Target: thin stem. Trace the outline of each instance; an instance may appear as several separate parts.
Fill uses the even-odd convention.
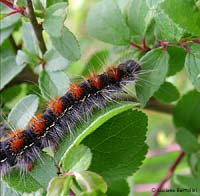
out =
[[[15,10],[13,11],[8,13],[6,16],[8,16],[19,13],[19,10]]]
[[[146,39],[144,37],[142,40],[143,48],[147,48]]]
[[[172,114],[174,109],[174,105],[170,104],[162,103],[153,98],[151,98],[151,99],[147,104],[145,108],[147,109],[154,110],[160,112],[166,113],[168,114]]]
[[[143,50],[145,52],[149,51],[150,49],[147,44],[147,42],[145,36],[142,40]]]
[[[186,52],[190,53],[190,49],[188,45],[190,43],[195,43],[200,44],[200,37],[199,37],[192,39],[184,38],[180,40],[180,41],[176,43],[164,40],[156,40],[156,41],[153,48],[159,47],[161,46],[163,50],[166,50],[168,46],[175,46],[182,47]]]
[[[0,0],[0,2],[7,6],[8,7],[14,10],[17,10],[14,8],[12,3],[6,0]]]
[[[130,45],[142,51],[143,51],[143,47],[138,45],[133,42],[130,42]]]
[[[151,98],[147,104],[144,109],[160,112],[164,113],[169,114],[171,115],[173,112],[175,106],[171,104],[162,103],[158,101],[154,98]],[[123,95],[119,95],[115,97],[115,100],[118,101],[123,101],[138,102],[138,100],[134,97],[127,94]]]
[[[74,171],[70,171],[68,172],[64,172],[59,175],[61,176],[74,176],[75,171],[74,173]]]
[[[175,46],[182,47],[186,52],[190,53],[190,49],[188,45],[190,43],[195,43],[200,44],[200,37],[199,37],[192,39],[184,38],[182,39],[178,42],[171,42],[167,40],[156,40],[153,47],[152,48],[148,47],[147,43],[145,38],[142,39],[142,45],[139,45],[133,42],[130,42],[129,44],[134,47],[138,49],[142,52],[148,52],[148,51],[158,47],[160,47],[164,50],[163,51],[167,50],[167,47],[170,46]]]
[[[40,49],[43,55],[45,53],[47,49],[46,50],[46,46],[42,35],[42,29],[40,25],[38,23],[36,17],[34,13],[33,5],[31,0],[26,0],[27,12],[28,12],[27,15],[30,20],[31,23],[33,28],[39,44]]]
[[[159,192],[163,187],[164,185],[169,179],[173,174],[176,168],[183,158],[185,154],[182,150],[179,155],[175,161],[170,167],[167,172],[164,178],[160,183],[156,189],[156,192],[154,192],[153,196],[158,196]]]
[[[24,7],[20,7],[18,6],[14,7],[14,4],[6,0],[0,0],[0,2],[8,7],[13,10],[15,11],[10,12],[7,14],[5,15],[8,16],[12,15],[18,13],[19,13],[23,15],[24,15]]]

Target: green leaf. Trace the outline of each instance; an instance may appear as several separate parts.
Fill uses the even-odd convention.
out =
[[[0,180],[0,186],[1,188],[0,192],[1,196],[21,196],[21,195],[10,188],[5,184],[7,183],[4,183],[4,182]]]
[[[1,108],[4,113],[6,111],[3,111],[4,108],[10,110],[11,110],[18,101],[26,95],[22,93],[24,92],[24,89],[23,88],[24,84],[20,84],[22,85],[15,85],[11,87],[6,89],[1,92],[1,105],[5,106]],[[14,95],[16,96],[13,96]]]
[[[157,27],[160,31],[161,37],[158,38],[161,39],[165,40],[178,42],[183,36],[185,32],[179,25],[174,22],[173,21],[171,18],[162,11],[161,11],[157,13],[155,19]]]
[[[172,83],[168,82],[165,82],[160,86],[159,90],[155,92],[154,97],[159,100],[163,102],[169,103],[175,101],[179,98],[180,95],[178,90],[177,89]]]
[[[82,73],[82,75],[86,76],[90,74],[92,72],[98,72],[102,67],[102,66],[106,60],[109,54],[108,50],[100,50],[102,51],[98,51],[93,54],[87,63],[84,67],[84,69]]]
[[[19,170],[15,169],[13,169],[11,173],[3,177],[3,181],[5,181],[9,186],[10,187],[16,191],[20,193],[29,193],[34,192],[41,188],[40,184],[32,178],[29,174],[23,175],[23,179],[22,176],[20,174]]]
[[[37,55],[39,54],[39,51],[38,42],[35,35],[34,31],[30,22],[27,22],[23,21],[22,24],[22,36],[24,48],[27,50],[31,53]]]
[[[40,10],[44,9],[43,2],[44,1],[38,0],[34,0],[33,2],[34,10],[37,11],[35,10]],[[24,3],[25,3],[25,2],[24,1]],[[25,6],[25,5],[24,4],[24,6]]]
[[[9,40],[8,39],[6,40],[1,44],[3,45],[0,45],[0,49],[1,53],[0,57],[0,61],[1,63],[3,59],[8,57],[9,56],[14,56],[15,55],[15,51],[14,51],[12,46]]]
[[[183,191],[184,187],[186,189],[193,189],[194,192],[190,191],[188,195],[188,193],[189,192],[182,191],[181,195],[186,196],[190,195],[191,196],[199,195],[200,191],[200,179],[198,178],[192,177],[194,176],[180,175],[174,175],[172,179],[172,185],[173,183],[172,189],[173,187],[178,189],[178,190],[182,189]]]
[[[50,181],[53,177],[57,176],[58,168],[57,169],[56,164],[53,158],[46,154],[47,153],[42,152],[41,154],[40,152],[40,157],[35,161],[32,169],[28,173],[36,182],[40,184],[40,186],[44,188],[46,190]]]
[[[58,71],[63,70],[68,66],[69,62],[66,58],[62,57],[56,50],[52,49],[51,49],[47,51],[44,56],[44,61],[46,62],[45,67],[46,70],[51,71]]]
[[[188,162],[192,172],[193,176],[200,178],[200,155],[198,152],[196,153],[189,154],[188,158]]]
[[[0,21],[0,28],[1,30],[12,26],[16,24],[19,20],[21,16],[20,14],[16,14],[12,15],[5,17],[1,20]]]
[[[15,27],[13,26],[6,28],[0,30],[0,45],[8,38],[13,31]]]
[[[102,41],[113,44],[118,45],[125,45],[129,44],[130,40],[130,35],[128,26],[127,26],[123,16],[118,6],[115,2],[114,0],[103,0],[99,2],[89,11],[89,13],[86,26],[88,31],[90,35]]]
[[[70,152],[70,150],[81,143],[83,139],[93,132],[100,126],[108,120],[114,116],[120,114],[120,113],[129,109],[133,107],[135,105],[132,103],[125,103],[123,104],[108,104],[106,108],[106,110],[97,110],[99,111],[93,113],[92,117],[85,123],[81,126],[79,126],[75,129],[73,130],[73,134],[68,137],[66,136],[60,144],[57,152],[55,155],[55,159],[58,161],[62,162],[64,157],[67,157],[68,152]]]
[[[26,4],[24,1],[24,0],[15,0],[14,3],[19,6],[24,6],[25,8]],[[34,0],[34,2],[37,1],[39,0]]]
[[[100,192],[102,191],[96,190],[98,191],[94,191],[87,193],[89,192],[85,192],[81,193],[81,195],[79,196],[100,196],[98,195],[103,196],[107,196],[107,194],[105,193]]]
[[[127,196],[129,193],[130,192],[128,184],[126,180],[124,179],[116,179],[113,183],[112,181],[112,186],[110,186],[108,190],[108,194],[106,195],[113,196]]]
[[[152,9],[156,9],[163,0],[146,0],[146,2],[149,8]]]
[[[128,6],[130,1],[128,0],[115,0],[117,3],[122,12],[125,10],[126,10],[127,6]]]
[[[180,128],[176,134],[176,140],[179,145],[180,145],[184,152],[190,153],[197,152],[200,148],[200,144],[197,143],[197,138],[195,138],[195,137],[191,132],[184,128]]]
[[[38,107],[39,101],[38,97],[35,95],[29,95],[25,97],[18,102],[11,111],[8,116],[8,123],[12,125],[13,128],[18,129],[25,128],[28,123],[30,120],[34,115]]]
[[[46,196],[54,196],[58,195],[61,196],[68,195],[71,182],[71,177],[65,176],[59,176],[57,177],[56,177],[51,180],[47,189],[47,193]],[[67,192],[64,191],[67,189]]]
[[[139,35],[144,36],[148,27],[149,26],[151,22],[151,18],[150,11],[147,5],[146,1],[142,1],[132,0],[130,6],[129,5],[128,16],[128,23],[132,31],[135,35]]]
[[[168,76],[174,75],[178,72],[181,71],[184,66],[185,60],[186,52],[183,48],[177,47],[168,47],[167,50],[169,54],[170,58],[169,59],[169,65]]]
[[[46,2],[46,7],[48,7],[55,4],[59,2],[67,2],[68,4],[68,0],[49,0],[47,1]]]
[[[146,40],[147,45],[149,46],[154,45],[156,38],[155,33],[156,23],[153,17],[154,14],[153,13],[151,14],[153,15],[149,16],[153,18],[151,20],[149,19],[150,20],[146,30],[145,32],[145,36],[139,36],[141,37],[137,36],[139,37],[139,43],[137,40],[136,43],[138,43],[140,46],[144,37]],[[154,11],[151,10],[152,13]],[[140,54],[141,56],[141,53]]]
[[[4,14],[8,13],[10,9],[5,5],[4,4],[0,4],[0,11],[3,15]]]
[[[166,51],[162,51],[162,49],[158,48],[159,49],[154,49],[144,55],[140,60],[140,61],[142,65],[141,75],[140,73],[136,82],[136,91],[137,97],[143,106],[144,105],[145,105],[151,96],[158,90],[160,86],[164,81],[168,71],[168,64],[169,56],[167,52]]]
[[[200,92],[200,45],[196,44],[195,44],[190,47],[191,52],[186,55],[185,66],[186,72],[188,77],[192,82],[198,92]]]
[[[82,75],[82,71],[84,67],[84,62],[83,64],[82,60],[80,60],[69,64],[66,70],[69,75],[74,77],[74,78],[78,76],[81,76]]]
[[[107,185],[106,183],[101,176],[93,172],[89,171],[83,171],[79,172],[73,172],[73,173],[78,184],[84,192],[88,192],[89,193],[94,191],[99,190],[104,193],[107,191]]]
[[[40,74],[39,77],[39,87],[43,96],[46,100],[50,100],[55,97],[60,96],[62,96],[67,90],[69,86],[70,81],[69,80],[69,79],[63,71],[58,71],[52,72],[43,70]]]
[[[187,0],[183,1],[177,0],[166,0],[161,3],[161,7],[164,11],[174,22],[178,24],[184,29],[190,33],[194,35],[199,36],[200,34],[200,12],[198,8],[195,4],[195,1],[193,0]]]
[[[3,107],[1,108],[3,109],[2,111],[6,113],[9,113],[12,109],[21,99],[29,94],[33,93],[34,92],[39,94],[39,87],[35,85],[27,83],[23,83],[21,84],[14,85],[11,87],[7,88],[1,92],[1,103]]]
[[[66,18],[67,13],[66,11],[67,3],[63,2],[59,3],[57,3],[47,8],[45,14],[44,20],[43,27],[46,32],[52,36],[56,37],[60,37],[62,32],[62,30],[64,27],[64,22]]]
[[[57,168],[55,167],[55,163],[52,157],[49,156],[42,152],[37,160],[35,161],[31,171],[22,174],[19,170],[20,169],[13,168],[10,173],[9,173],[3,177],[3,179],[7,184],[18,192],[23,193],[29,193],[34,192],[40,189],[46,190],[48,186],[49,181],[54,177],[57,175]],[[24,167],[26,166],[25,164]]]
[[[75,37],[68,29],[64,27],[60,36],[58,37],[56,37],[50,36],[52,43],[56,50],[65,58],[72,61],[78,60],[80,57],[80,50],[78,42]]]
[[[147,146],[145,142],[146,138],[147,124],[147,118],[145,114],[136,110],[134,111],[130,109],[110,119],[99,127],[96,131],[87,137],[82,143],[86,145],[91,149],[93,156],[92,162],[89,170],[93,171],[103,176],[108,183],[109,187],[112,187],[112,184],[118,181],[126,178],[134,173],[142,163],[142,160],[144,160],[147,149]]]
[[[83,171],[88,169],[92,159],[92,154],[90,150],[87,146],[81,145],[77,145],[79,146],[76,146],[69,151],[68,154],[63,157],[63,159],[62,166],[64,171],[76,171],[78,172]]]
[[[199,133],[200,129],[200,123],[198,114],[200,114],[200,93],[194,90],[189,92],[181,98],[181,99],[176,106],[174,110],[174,117],[173,115],[175,125],[178,127],[183,127],[189,130],[194,133]]]
[[[17,65],[15,60],[15,56],[9,56],[6,58],[1,60],[0,67],[1,72],[0,79],[1,77],[0,81],[1,79],[0,85],[0,89],[1,89],[9,82],[19,73],[21,72],[26,65],[24,64]]]
[[[18,65],[23,64],[29,64],[33,66],[38,64],[40,60],[37,56],[30,54],[27,52],[20,50],[17,51],[16,62]]]
[[[45,196],[46,194],[46,190],[42,189],[39,189],[35,192],[33,192],[27,195],[26,193],[22,195],[25,196]]]

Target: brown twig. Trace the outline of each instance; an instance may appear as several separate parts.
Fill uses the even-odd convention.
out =
[[[15,11],[13,11],[8,13],[7,16],[9,16],[14,14],[19,13],[23,15],[24,15],[24,7],[22,7],[18,6],[14,7],[14,3],[12,3],[6,0],[0,0],[0,2],[8,7],[13,10]]]
[[[153,47],[152,48],[148,47],[147,42],[146,44],[146,40],[144,37],[142,40],[142,45],[139,45],[133,42],[130,42],[129,44],[134,47],[138,49],[142,52],[146,52],[155,48],[160,47],[165,51],[166,50],[168,46],[177,46],[183,48],[186,52],[190,53],[190,49],[188,45],[190,43],[195,43],[200,44],[200,37],[195,38],[191,39],[185,38],[181,39],[180,41],[176,43],[177,42],[171,42],[167,40],[156,40]]]
[[[143,51],[143,47],[133,42],[130,42],[130,45],[142,51]]]
[[[171,104],[162,103],[153,98],[151,98],[149,102],[147,104],[145,108],[147,109],[154,110],[160,112],[166,113],[168,114],[172,114],[175,106]]]
[[[130,45],[138,49],[142,52],[146,52],[150,50],[150,49],[147,45],[146,40],[144,37],[142,40],[142,45],[141,46],[133,42],[130,42]]]
[[[27,17],[29,18],[33,28],[39,44],[40,49],[43,55],[45,53],[47,49],[46,50],[46,46],[42,35],[42,28],[38,23],[36,17],[34,13],[33,5],[31,0],[26,0],[25,3],[26,1],[27,11]]]
[[[176,168],[183,158],[185,154],[182,150],[179,155],[175,161],[170,167],[167,172],[164,178],[160,183],[156,189],[156,190],[153,195],[154,196],[158,196],[159,193],[162,189],[164,185],[169,179],[173,174]]]
[[[173,112],[175,106],[171,104],[162,103],[158,101],[154,98],[151,98],[147,104],[144,109],[160,112],[170,114],[170,116]],[[117,101],[125,101],[136,102],[137,104],[138,100],[136,98],[127,94],[120,94],[113,98]]]
[[[14,9],[13,5],[14,4],[6,0],[0,0],[1,4],[2,3],[11,9]]]
[[[186,38],[182,38],[180,41],[176,43],[177,42],[172,42],[165,40],[156,40],[156,41],[153,48],[155,48],[161,46],[163,50],[166,50],[168,46],[177,46],[183,48],[186,52],[190,53],[190,47],[187,45],[190,43],[195,43],[200,44],[200,37],[196,37],[198,38],[190,39]]]

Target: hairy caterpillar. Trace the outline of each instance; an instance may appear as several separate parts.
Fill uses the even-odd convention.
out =
[[[46,147],[53,146],[59,142],[66,133],[70,133],[77,123],[87,119],[88,116],[94,108],[104,108],[107,102],[112,101],[111,96],[113,93],[121,91],[123,86],[130,81],[134,81],[141,68],[137,62],[133,60],[129,60],[120,64],[116,67],[111,66],[103,73],[98,75],[96,74],[92,74],[81,83],[72,83],[67,92],[63,96],[55,98],[51,100],[45,112],[41,114],[38,114],[32,118],[25,130],[21,129],[11,133],[7,139],[0,142],[0,173],[4,175],[14,166],[19,166],[22,170],[31,163],[38,157],[41,150]]]

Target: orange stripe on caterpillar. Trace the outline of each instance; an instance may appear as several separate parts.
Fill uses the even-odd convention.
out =
[[[87,78],[89,82],[89,84],[99,90],[100,88],[101,90],[101,85],[102,87],[101,82],[101,77],[98,75],[94,73],[91,73]]]
[[[34,134],[38,135],[42,135],[44,131],[45,125],[45,121],[43,117],[43,114],[37,114],[37,115],[33,117],[29,123],[29,125]]]
[[[106,70],[110,78],[112,78],[116,80],[116,81],[119,80],[119,72],[118,68],[117,68],[113,66],[109,66],[109,68],[108,66]]]
[[[19,129],[15,131],[10,133],[9,136],[11,138],[16,137],[23,133],[23,130],[21,129]]]
[[[78,83],[72,83],[69,88],[69,89],[72,93],[73,96],[77,99],[78,99],[82,96],[83,92],[82,88],[81,87]]]
[[[60,99],[60,97],[57,97],[53,99],[49,102],[48,106],[48,110],[49,108],[55,116],[58,116],[63,112],[64,106],[63,100]]]
[[[10,146],[12,151],[16,153],[20,151],[24,144],[23,131],[21,128],[20,130],[18,130],[10,134]]]

